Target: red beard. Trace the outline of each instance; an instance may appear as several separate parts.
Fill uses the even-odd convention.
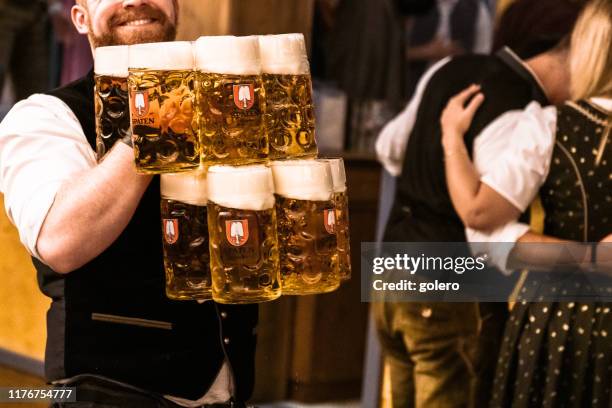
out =
[[[97,36],[92,33],[88,36],[94,47],[117,45],[126,45],[153,42],[172,41],[176,38],[176,21],[172,22],[164,12],[147,4],[145,4],[137,8],[122,9],[110,18],[105,32]],[[140,30],[136,29],[123,33],[121,32],[126,23],[142,19],[148,19],[153,20],[155,24]]]

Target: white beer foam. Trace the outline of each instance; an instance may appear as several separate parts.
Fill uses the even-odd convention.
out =
[[[203,72],[224,74],[241,75],[257,75],[261,74],[261,63],[259,49],[259,42],[257,36],[247,36],[243,37],[229,36],[205,36],[197,39],[194,46],[195,62],[196,69]]]
[[[312,201],[327,201],[332,199],[333,188],[331,172],[329,163],[313,159],[311,160],[298,160],[276,161],[272,162],[271,166],[274,179],[275,193],[287,198]]]
[[[342,158],[326,158],[324,159],[319,159],[322,161],[328,162],[330,166],[332,178],[334,192],[339,193],[347,191],[346,182],[346,176],[344,163]]]
[[[129,45],[129,59],[128,68],[133,69],[162,70],[191,70],[194,68],[193,47],[191,42],[187,41],[176,41],[172,42],[164,42]]]
[[[209,201],[228,208],[258,211],[269,209],[273,207],[275,202],[274,195],[274,187],[271,169],[264,165],[228,166],[217,165],[211,166],[208,170],[208,187]]]
[[[95,74],[123,78],[127,78],[128,74],[128,45],[121,45],[119,46],[114,46],[98,47],[95,49],[94,64],[94,70]]]
[[[259,44],[262,68],[262,73],[279,74],[304,75],[310,73],[309,65],[304,38],[303,34],[295,33],[290,34],[270,35],[259,36]]]
[[[189,204],[201,206],[206,206],[207,202],[207,180],[206,173],[200,170],[186,172],[166,174],[162,174],[160,178],[161,196],[166,199],[170,199],[183,202]]]

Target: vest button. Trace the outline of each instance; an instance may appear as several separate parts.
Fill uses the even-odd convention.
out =
[[[220,316],[224,319],[226,319],[228,315],[226,311],[221,311]]]
[[[230,339],[227,337],[226,336],[223,340],[223,341],[227,346],[230,342]]]

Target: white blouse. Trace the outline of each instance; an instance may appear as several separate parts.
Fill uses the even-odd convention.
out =
[[[474,163],[482,181],[501,195],[523,213],[534,199],[548,175],[555,142],[557,111],[556,107],[542,107],[536,102],[532,102],[522,111],[511,111],[502,115],[488,126],[475,140],[473,150]],[[496,245],[504,250],[496,249],[494,243],[507,242],[515,242],[529,230],[529,226],[514,220],[492,231],[484,232],[466,228],[466,236],[473,245],[474,252],[489,252],[491,262],[506,272],[507,258],[513,246],[505,245]],[[592,98],[591,101],[607,110],[612,110],[612,98]]]
[[[555,141],[557,112],[555,107],[542,107],[536,102],[532,102],[522,111],[511,111],[502,115],[483,130],[480,136],[475,139],[473,150],[474,165],[481,176],[481,181],[489,186],[500,194],[514,206],[522,212],[528,208],[548,174],[550,163]]]

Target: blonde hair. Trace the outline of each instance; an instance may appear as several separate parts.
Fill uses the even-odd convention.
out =
[[[570,55],[571,77],[571,89],[572,99],[576,100],[599,96],[612,96],[612,0],[593,0],[585,8],[577,21],[572,34]]]

